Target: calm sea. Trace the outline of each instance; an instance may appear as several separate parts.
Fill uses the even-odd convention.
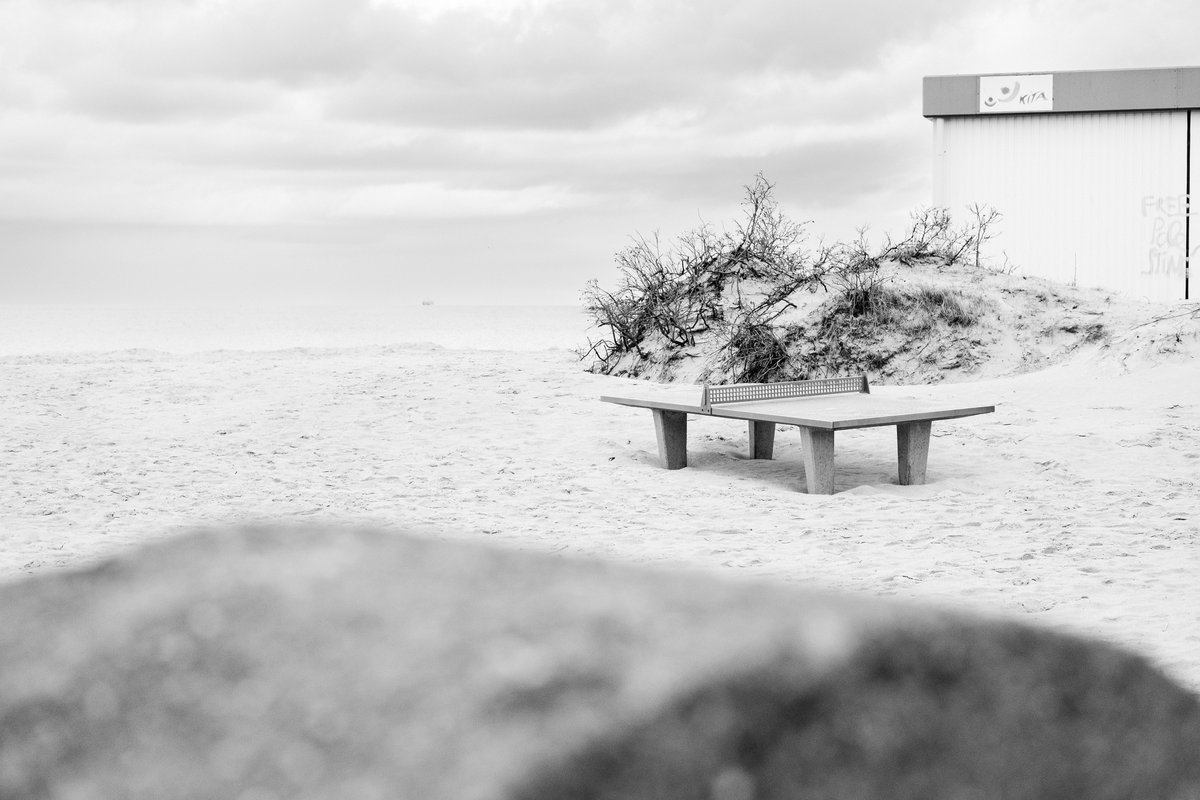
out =
[[[55,352],[109,351],[142,348],[179,353],[215,350],[271,350],[298,347],[344,347],[405,344],[431,344],[457,349],[537,350],[576,347],[586,342],[588,325],[584,311],[575,306],[419,306],[386,308],[340,307],[192,308],[20,306],[0,306],[0,356]]]

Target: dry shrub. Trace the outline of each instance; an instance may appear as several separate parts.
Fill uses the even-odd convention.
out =
[[[792,377],[785,374],[791,359],[784,340],[773,326],[759,322],[743,322],[729,327],[727,344],[724,349],[727,360],[726,367],[732,383],[775,381]]]
[[[604,336],[581,355],[599,357],[598,371],[609,372],[629,352],[645,357],[641,345],[651,337],[661,336],[671,348],[694,347],[698,338],[733,319],[753,319],[755,325],[768,325],[794,305],[789,298],[798,290],[823,288],[829,252],[824,248],[808,251],[806,225],[787,218],[773,195],[773,186],[760,173],[753,184],[745,187],[741,219],[720,233],[707,224],[680,236],[674,247],[664,247],[658,236],[637,236],[615,258],[621,277],[617,290],[609,292],[592,280],[583,292],[585,309]]]
[[[705,352],[709,360],[704,375],[741,381],[780,380],[809,371],[790,351],[801,345],[796,331],[778,322],[784,313],[798,306],[791,298],[802,290],[832,289],[834,294],[819,323],[819,336],[833,358],[840,336],[872,337],[887,329],[900,329],[911,335],[931,332],[937,325],[972,326],[981,313],[979,301],[937,289],[894,288],[885,265],[955,264],[972,253],[978,266],[980,246],[992,237],[999,213],[987,207],[973,206],[974,222],[955,229],[946,209],[931,208],[913,213],[909,231],[897,241],[888,236],[876,247],[862,228],[854,240],[808,249],[806,224],[788,219],[773,196],[773,186],[760,174],[745,189],[741,218],[720,232],[707,224],[680,236],[673,246],[664,246],[658,236],[637,236],[615,258],[620,277],[618,288],[610,292],[592,280],[583,291],[585,307],[602,336],[581,353],[581,358],[595,357],[592,372],[631,374]],[[846,324],[833,324],[841,316]]]

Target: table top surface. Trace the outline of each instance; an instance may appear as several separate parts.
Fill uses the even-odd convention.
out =
[[[699,405],[699,391],[692,388],[689,397],[680,390],[658,392],[637,396],[601,396],[602,401],[624,405],[721,417],[796,425],[834,430],[888,425],[964,417],[995,412],[995,405],[945,404],[918,398],[872,393],[845,393],[803,397],[715,404],[706,410]]]

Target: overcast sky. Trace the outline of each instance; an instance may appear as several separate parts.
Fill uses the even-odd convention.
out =
[[[675,235],[704,219],[717,224],[732,217],[743,186],[763,171],[788,212],[833,239],[863,224],[891,230],[930,199],[930,123],[921,117],[921,78],[937,74],[1197,65],[1200,7],[1190,2],[811,2],[755,0],[0,0],[0,303],[310,302],[575,303],[587,279],[615,280],[612,257],[636,231]]]

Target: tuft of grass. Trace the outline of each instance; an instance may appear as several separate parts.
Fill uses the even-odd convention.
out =
[[[1083,331],[1083,342],[1088,343],[1092,343],[1101,342],[1107,339],[1109,335],[1107,330],[1102,323],[1096,322],[1084,326]]]
[[[1092,343],[1104,340],[1108,334],[1103,324],[1099,322],[1094,322],[1088,324],[1082,325],[1071,323],[1060,325],[1059,330],[1068,333],[1079,335],[1082,343]]]
[[[967,327],[977,324],[981,315],[981,303],[977,298],[973,298],[941,288],[921,287],[913,294],[916,305],[933,317],[955,327]]]
[[[881,285],[873,288],[867,296],[846,294],[842,299],[837,310],[842,313],[882,327],[902,329],[911,334],[929,333],[940,323],[955,327],[968,327],[977,323],[982,315],[982,300],[938,287],[895,288],[891,286]]]

